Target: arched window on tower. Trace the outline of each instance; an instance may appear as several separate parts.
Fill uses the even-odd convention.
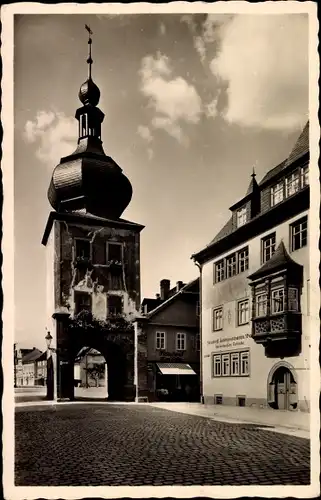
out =
[[[81,118],[81,137],[83,137],[87,135],[87,116],[85,113]]]

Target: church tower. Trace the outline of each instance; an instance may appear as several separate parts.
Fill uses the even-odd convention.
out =
[[[74,361],[79,351],[84,347],[94,348],[104,356],[108,367],[108,399],[131,401],[135,399],[135,345],[134,323],[140,306],[140,233],[144,226],[120,218],[132,198],[132,186],[120,167],[103,149],[101,137],[101,126],[105,115],[98,107],[101,92],[92,79],[91,29],[86,27],[89,33],[88,79],[80,86],[79,97],[81,104],[74,115],[78,123],[78,143],[74,153],[62,158],[54,170],[48,191],[48,198],[53,210],[49,216],[41,244],[47,247],[47,260],[48,338],[52,339],[52,345],[48,349],[48,355],[54,368],[52,379],[53,385],[47,390],[53,399],[74,399]]]

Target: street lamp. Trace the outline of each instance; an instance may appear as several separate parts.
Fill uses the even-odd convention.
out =
[[[50,350],[51,343],[53,339],[53,338],[48,330],[46,337],[45,338],[48,350]]]

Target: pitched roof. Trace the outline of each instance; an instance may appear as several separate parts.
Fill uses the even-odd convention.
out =
[[[44,354],[43,352],[38,349],[33,349],[33,350],[22,357],[22,363],[24,364],[29,363],[35,361],[41,356]]]
[[[290,256],[287,251],[284,245],[283,241],[281,241],[275,252],[271,258],[266,262],[255,272],[248,276],[248,279],[253,280],[267,275],[278,270],[291,268],[297,267],[298,268],[302,268],[302,266],[294,261]]]
[[[305,154],[309,152],[309,121],[308,121],[305,126],[296,143],[286,161],[285,166],[287,166],[293,163],[298,159]]]
[[[272,179],[288,166],[290,165],[305,154],[309,152],[309,122],[307,122],[304,128],[296,142],[287,159],[286,159],[276,166],[268,171],[258,185],[260,187],[264,184]],[[192,257],[197,255],[207,248],[222,240],[223,239],[234,231],[232,215],[227,222],[208,245],[199,252],[195,252]],[[256,180],[253,178],[251,182],[247,191],[246,196],[250,195],[252,191],[254,186],[254,181],[256,184]],[[232,208],[240,202],[238,202],[230,208]]]
[[[193,286],[197,284],[199,284],[199,278],[196,278],[185,285],[175,294],[171,296],[165,301],[164,301],[158,306],[154,309],[148,313],[147,312],[146,318],[149,319],[161,310],[165,308],[177,299],[180,295],[189,290]]]

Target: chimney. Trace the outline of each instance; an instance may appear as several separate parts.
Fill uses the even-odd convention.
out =
[[[162,279],[160,282],[160,292],[161,300],[167,300],[168,296],[169,298],[170,284],[170,280],[166,279]]]
[[[156,299],[159,300],[160,300],[160,294],[158,293],[156,293]]]
[[[176,292],[179,292],[184,285],[182,281],[177,281],[176,284]]]

